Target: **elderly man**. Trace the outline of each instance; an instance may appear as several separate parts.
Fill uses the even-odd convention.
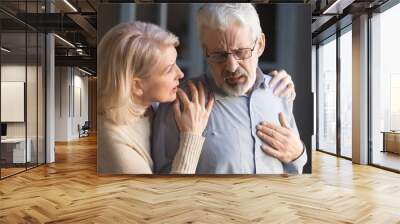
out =
[[[197,20],[198,29],[205,56],[211,72],[200,79],[204,84],[207,92],[212,92],[216,100],[204,135],[206,139],[197,166],[196,174],[260,174],[301,173],[307,159],[306,149],[300,139],[292,112],[292,105],[287,99],[273,94],[273,86],[269,86],[270,76],[264,74],[258,67],[258,60],[265,48],[265,37],[261,30],[258,14],[252,4],[224,4],[205,4],[199,10]],[[173,116],[171,105],[161,105],[157,112],[154,122],[152,141],[153,145],[152,154],[156,173],[168,173],[176,151],[179,147],[178,142],[179,134]]]

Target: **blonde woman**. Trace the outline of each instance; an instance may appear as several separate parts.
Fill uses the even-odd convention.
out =
[[[97,165],[99,173],[124,174],[151,174],[153,170],[153,163],[150,153],[151,146],[150,142],[152,117],[152,103],[161,102],[174,102],[174,116],[180,132],[180,143],[172,166],[171,173],[184,174],[194,174],[198,163],[204,140],[202,133],[207,125],[208,119],[214,103],[214,99],[210,97],[206,101],[203,85],[199,83],[187,83],[191,93],[191,97],[187,96],[178,86],[184,75],[176,63],[177,53],[176,48],[179,44],[178,38],[173,34],[153,24],[141,22],[121,23],[109,31],[102,39],[98,47],[98,124],[98,146]],[[282,80],[288,76],[278,76],[274,81]],[[289,84],[283,81],[280,86]]]

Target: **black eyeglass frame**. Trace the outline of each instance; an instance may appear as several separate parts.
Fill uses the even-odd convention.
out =
[[[206,58],[212,62],[217,63],[222,63],[226,61],[230,53],[231,54],[232,54],[235,59],[238,60],[245,60],[251,57],[257,43],[258,38],[257,37],[252,48],[241,48],[233,50],[231,51],[233,52],[222,52],[208,53],[206,48],[205,47],[205,52]],[[235,52],[241,51],[245,50],[249,51],[248,56],[244,57],[238,57],[238,53]],[[221,57],[221,59],[215,59],[217,57]],[[214,59],[212,57],[213,55],[215,56]]]

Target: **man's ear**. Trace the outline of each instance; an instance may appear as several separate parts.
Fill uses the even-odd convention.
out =
[[[257,52],[258,57],[259,57],[263,54],[265,47],[266,41],[264,33],[261,33],[258,39],[258,43]]]
[[[133,94],[139,97],[143,95],[143,87],[142,80],[140,78],[134,77],[132,79],[132,94]]]

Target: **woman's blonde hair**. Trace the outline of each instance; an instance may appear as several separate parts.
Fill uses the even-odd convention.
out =
[[[178,38],[173,34],[165,30],[154,24],[136,21],[119,24],[107,32],[100,42],[98,48],[98,113],[113,122],[119,124],[125,124],[135,113],[135,107],[132,102],[132,77],[138,77],[143,78],[149,75],[150,70],[161,60],[160,55],[162,46],[172,46],[176,47],[180,44]]]

